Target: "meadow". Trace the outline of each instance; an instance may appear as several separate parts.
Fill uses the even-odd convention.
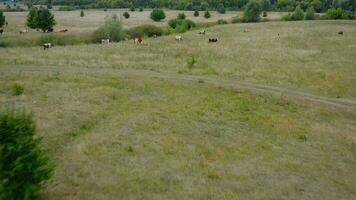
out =
[[[55,175],[41,194],[41,199],[251,199],[267,200],[292,199],[356,199],[356,175],[354,171],[356,164],[356,106],[341,108],[287,95],[244,89],[234,84],[227,86],[223,81],[246,83],[282,88],[354,103],[356,99],[356,56],[356,22],[346,21],[274,22],[219,25],[207,29],[207,35],[202,36],[193,31],[182,34],[183,41],[177,42],[172,35],[155,38],[144,38],[143,44],[135,45],[132,40],[107,45],[93,44],[55,47],[45,51],[40,47],[0,48],[0,109],[25,109],[34,114],[36,120],[38,134],[56,166]],[[104,11],[87,11],[88,19],[93,12],[98,12],[103,17],[80,22],[79,11],[70,11],[76,18],[72,20],[58,17],[58,29],[70,26],[78,34],[94,29],[105,16]],[[20,28],[24,13],[5,13],[18,16],[12,19],[13,30]],[[136,12],[123,26],[132,26],[143,22],[134,16],[148,14]],[[13,84],[21,84],[24,89],[23,95],[13,95]],[[208,44],[208,37],[219,37],[219,43]],[[216,84],[212,84],[205,80],[215,80]],[[337,34],[341,29],[345,35]],[[198,78],[192,81],[190,75]]]

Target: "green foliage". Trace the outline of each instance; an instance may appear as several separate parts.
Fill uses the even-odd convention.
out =
[[[180,19],[176,18],[178,19],[173,19],[169,20],[168,25],[172,28],[176,30],[176,31],[181,33],[186,32],[186,31],[192,29],[190,28],[196,27],[196,25],[193,21],[185,19]]]
[[[160,21],[164,19],[165,19],[166,16],[163,10],[161,9],[156,9],[158,8],[154,9],[153,9],[150,15],[150,17],[152,20],[158,22],[156,21]]]
[[[199,16],[199,11],[197,10],[194,11],[194,16],[197,17]]]
[[[40,139],[35,138],[35,124],[32,119],[32,116],[24,113],[2,113],[0,116],[0,199],[11,199],[15,200],[20,199],[28,200],[33,199],[38,195],[45,181],[50,179],[53,171],[53,167],[49,162],[48,154],[40,148]]]
[[[0,11],[0,28],[2,28],[5,24],[5,20],[6,20],[4,15],[2,11]]]
[[[217,11],[222,14],[225,14],[226,12],[226,10],[223,4],[221,3],[220,3],[217,8]]]
[[[24,88],[21,84],[15,83],[12,88],[12,91],[13,95],[17,96],[21,95],[24,91]]]
[[[93,37],[94,42],[99,42],[103,39],[109,39],[110,41],[117,42],[123,39],[124,35],[124,32],[122,27],[122,23],[118,20],[116,15],[114,13],[112,16],[106,19],[104,24],[95,31]]]
[[[197,62],[197,61],[193,55],[192,58],[191,56],[187,62],[187,65],[189,69],[192,69]]]
[[[332,8],[327,10],[326,15],[327,19],[349,19],[348,13],[344,10],[341,8]]]
[[[54,15],[47,9],[43,8],[38,9],[34,7],[32,7],[27,17],[26,25],[30,28],[34,29],[37,28],[41,29],[44,32],[46,32],[52,29],[56,23],[54,19]]]
[[[222,25],[227,24],[227,21],[223,19],[219,19],[217,22],[217,24]]]
[[[141,6],[139,9],[139,12],[143,12],[144,10]]]
[[[209,11],[205,11],[204,16],[206,18],[210,18],[211,16],[210,12]]]
[[[185,19],[186,17],[184,13],[179,13],[177,17],[177,19]]]
[[[76,8],[72,6],[60,6],[58,9],[58,11],[71,11],[76,10]]]
[[[314,20],[315,18],[315,11],[313,7],[311,6],[309,6],[306,11],[305,18],[305,20]]]
[[[263,11],[262,15],[263,17],[267,17],[267,12],[265,11]]]
[[[124,12],[123,15],[127,20],[130,16],[130,14],[128,12]]]
[[[304,18],[304,12],[300,6],[297,6],[294,12],[291,17],[292,20],[295,21],[303,20]]]
[[[260,17],[262,10],[261,3],[257,0],[250,0],[247,4],[244,10],[243,17],[243,21],[246,22],[256,22],[260,21]]]
[[[47,8],[48,9],[52,9],[52,0],[47,0],[47,6],[46,4]]]
[[[80,17],[84,17],[85,15],[83,10],[81,10],[80,15]]]
[[[92,43],[92,39],[93,40],[91,35],[82,35],[84,34],[78,35],[67,35],[59,34],[61,35],[49,34],[45,34],[35,40],[30,40],[26,43],[28,44],[18,44],[18,46],[37,46],[42,45],[45,43],[51,43],[55,45],[61,46],[70,45],[89,44]]]
[[[142,25],[130,29],[126,31],[126,34],[130,36],[132,38],[140,37],[144,37],[145,36],[150,37],[155,36],[153,35],[159,36],[163,35],[163,30],[159,27],[152,25]]]
[[[130,7],[130,11],[133,12],[136,10],[135,7],[131,6],[133,7]]]

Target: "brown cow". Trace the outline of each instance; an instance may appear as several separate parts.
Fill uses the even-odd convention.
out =
[[[141,39],[143,38],[135,38],[134,41],[135,44],[141,44],[143,40]]]
[[[58,32],[68,32],[68,29],[63,29]]]

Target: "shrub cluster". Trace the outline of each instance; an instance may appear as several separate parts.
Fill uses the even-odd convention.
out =
[[[123,39],[124,37],[124,32],[122,27],[122,23],[118,20],[117,15],[113,14],[112,16],[106,19],[104,25],[103,25],[96,30],[93,35],[92,40],[95,42],[99,42],[103,39],[109,39],[110,41],[117,42]]]
[[[30,11],[27,17],[26,25],[30,28],[35,29],[40,29],[44,32],[49,32],[47,31],[53,30],[53,28],[56,23],[54,17],[54,15],[47,9],[43,8],[31,7]]]
[[[49,163],[49,159],[45,151],[40,148],[40,139],[35,139],[35,125],[32,119],[32,116],[24,113],[2,113],[0,116],[0,199],[34,199],[41,189],[45,181],[51,177],[53,170],[53,166]]]
[[[356,19],[355,13],[350,11],[346,11],[341,8],[332,8],[328,9],[323,19]]]
[[[152,25],[142,25],[130,29],[126,31],[126,33],[130,38],[143,37],[153,37],[154,35],[159,36],[163,35],[163,30],[160,28],[156,26]]]
[[[20,84],[19,83],[15,83],[12,88],[12,91],[13,95],[17,96],[21,95],[24,91],[24,87]]]
[[[218,25],[222,25],[227,24],[227,21],[223,19],[219,19],[217,22]]]
[[[250,0],[247,4],[244,10],[243,17],[243,21],[246,22],[256,22],[260,21],[260,16],[262,11],[262,7],[260,2],[257,0]]]
[[[160,21],[164,19],[165,19],[166,16],[163,10],[161,9],[156,9],[158,8],[154,9],[153,9],[150,15],[150,18],[154,21]]]
[[[168,21],[168,24],[171,28],[176,30],[177,32],[181,33],[185,32],[190,29],[196,27],[196,24],[192,21],[184,18],[183,20],[182,17],[183,16],[179,16],[175,19],[172,19]]]
[[[124,12],[123,15],[127,20],[130,16],[130,14],[128,12]]]
[[[204,16],[204,17],[208,19],[209,17],[210,19],[211,15],[209,11],[205,11]]]

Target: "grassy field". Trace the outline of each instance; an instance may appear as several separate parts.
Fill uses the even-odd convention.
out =
[[[39,47],[0,48],[0,109],[23,108],[34,113],[39,136],[43,137],[43,144],[56,165],[55,175],[41,194],[41,199],[174,199],[246,199],[269,200],[292,199],[356,199],[356,172],[356,109],[342,109],[284,95],[277,95],[204,82],[204,78],[211,78],[218,81],[240,81],[268,86],[274,86],[342,100],[356,100],[356,74],[355,67],[356,21],[314,21],[310,22],[273,22],[246,24],[233,24],[208,28],[206,36],[199,36],[196,31],[183,34],[183,42],[174,42],[174,35],[144,40],[143,45],[134,45],[132,40],[108,45],[87,45],[56,47],[45,51]],[[96,25],[81,23],[73,20],[73,28],[78,34],[93,29]],[[24,93],[18,96],[13,95],[12,89],[15,83],[24,86]],[[198,81],[178,79],[174,75],[186,77],[193,75],[203,78]],[[170,78],[151,78],[150,72],[164,75],[171,74]],[[208,44],[207,39],[216,35],[220,41],[215,44]],[[123,73],[127,69],[136,73]],[[336,34],[342,30],[345,35]],[[192,64],[192,57],[198,62]]]

